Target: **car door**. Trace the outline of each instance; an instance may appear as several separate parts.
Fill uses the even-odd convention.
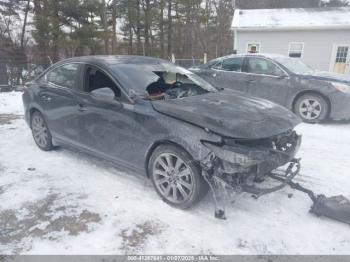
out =
[[[221,59],[210,60],[207,64],[202,65],[198,67],[194,67],[189,69],[189,70],[198,75],[205,80],[215,86],[215,80],[213,76],[213,74],[216,72],[213,72],[212,68],[214,65],[222,62]]]
[[[289,89],[291,85],[290,78],[287,73],[283,70],[275,63],[272,60],[261,57],[252,57],[247,56],[246,61],[242,70],[247,73],[248,79],[247,78],[248,83],[247,88],[248,91],[251,95],[266,99],[282,105],[286,107]]]
[[[214,86],[218,88],[225,88],[237,90],[247,92],[247,78],[246,74],[242,73],[242,68],[244,57],[230,57],[232,58],[227,58],[216,60],[206,68],[202,69],[198,72],[194,72],[199,75]]]
[[[79,117],[81,125],[80,132],[80,139],[84,148],[96,154],[128,168],[143,168],[143,153],[141,153],[148,135],[144,133],[144,129],[140,123],[135,106],[113,79],[113,77],[105,71],[92,65],[86,65],[84,70],[85,74],[84,81],[84,91],[81,104],[83,110],[79,113]],[[115,94],[115,100],[111,102],[104,101],[96,99],[91,92],[106,87],[112,89]]]
[[[68,63],[54,68],[46,73],[39,81],[38,102],[41,108],[42,112],[46,118],[49,128],[54,138],[73,144],[78,144],[78,129],[79,125],[78,120],[79,98],[77,92],[81,87],[79,79],[81,70],[81,65],[77,63]]]
[[[235,57],[225,58],[219,63],[215,64],[212,68],[212,74],[214,82],[220,87],[224,87],[224,88],[247,92],[247,79],[248,79],[246,74],[242,72],[242,69],[244,60],[244,56],[239,56]]]

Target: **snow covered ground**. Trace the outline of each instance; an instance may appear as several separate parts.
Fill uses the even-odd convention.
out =
[[[323,218],[318,218],[308,212],[311,202],[306,195],[288,188],[256,200],[245,194],[236,203],[228,207],[227,213],[228,219],[224,221],[215,219],[213,215],[214,205],[210,193],[201,203],[191,210],[183,211],[169,207],[158,198],[149,181],[141,177],[120,171],[108,164],[84,154],[72,152],[64,149],[48,152],[39,151],[32,138],[31,134],[22,117],[21,93],[0,93],[0,254],[124,254],[128,253],[161,254],[350,254],[350,226]],[[302,174],[297,181],[319,193],[330,195],[343,194],[350,198],[350,164],[349,160],[350,146],[350,123],[329,123],[321,125],[301,124],[297,129],[303,136],[303,143],[299,155],[303,160]],[[291,192],[293,197],[287,198]]]

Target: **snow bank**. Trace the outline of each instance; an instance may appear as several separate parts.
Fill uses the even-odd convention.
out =
[[[0,114],[18,114],[22,115],[23,114],[23,110],[22,97],[21,99],[22,94],[21,92],[17,92],[13,91],[14,92],[6,92],[0,93]]]

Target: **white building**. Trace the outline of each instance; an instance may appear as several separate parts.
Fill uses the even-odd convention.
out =
[[[234,33],[234,48],[239,54],[250,52],[273,53],[281,54],[302,59],[305,63],[317,69],[327,71],[350,74],[349,62],[350,62],[350,7],[341,7],[339,8],[311,8],[305,9],[301,8],[291,9],[260,9],[242,10],[236,9],[232,24],[232,29]]]

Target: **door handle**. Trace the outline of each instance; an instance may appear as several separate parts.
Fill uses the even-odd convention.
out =
[[[83,105],[82,104],[78,104],[78,111],[83,112],[87,111],[87,108]]]

